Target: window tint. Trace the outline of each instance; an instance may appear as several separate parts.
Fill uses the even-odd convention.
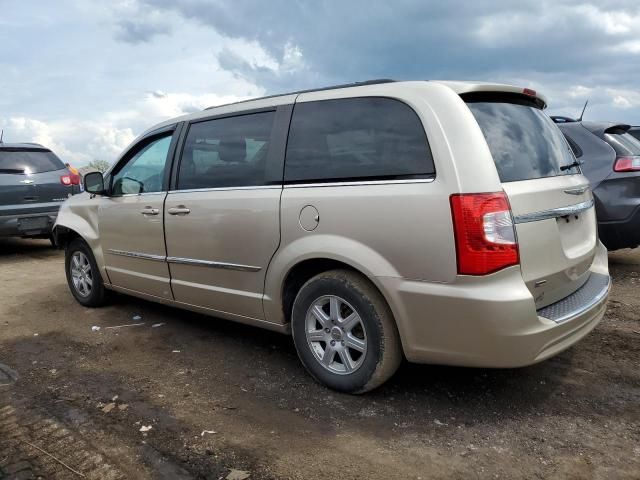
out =
[[[614,134],[606,133],[604,136],[607,143],[613,147],[617,155],[621,155],[640,156],[640,141],[630,134],[629,133],[619,134]]]
[[[58,170],[65,168],[60,159],[50,151],[42,149],[27,149],[8,148],[4,149],[0,149],[0,171],[4,171],[9,173],[40,173]]]
[[[408,106],[400,101],[384,98],[352,98],[300,103],[295,105],[289,136],[286,155],[285,180],[292,182],[342,180],[368,178],[410,178],[431,175],[435,172],[433,162],[423,127],[416,113]]]
[[[574,163],[575,159],[567,142],[558,128],[549,117],[536,107],[520,104],[481,101],[483,102],[469,102],[468,106],[475,117],[485,137],[497,168],[498,173],[502,182],[508,182],[579,173],[578,167],[562,171],[560,167]]]
[[[266,162],[269,143],[275,112],[264,112],[199,122],[191,125],[185,143],[179,168],[178,181],[178,189],[191,189],[265,185]]]
[[[155,192],[159,192],[163,190],[163,184],[166,162],[169,149],[171,142],[171,135],[154,140],[139,151],[122,167],[113,175],[112,186],[112,195],[117,196],[125,194],[135,194]]]

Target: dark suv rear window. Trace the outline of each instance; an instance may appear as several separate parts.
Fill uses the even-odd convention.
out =
[[[43,149],[29,149],[5,148],[0,150],[0,173],[41,173],[63,169],[64,165],[53,152]]]
[[[617,155],[628,156],[640,156],[640,140],[628,133],[606,133],[604,136],[606,141],[615,151]]]
[[[289,135],[286,155],[285,182],[334,181],[419,178],[435,174],[434,165],[424,129],[418,116],[409,106],[397,100],[387,98],[365,97],[299,103],[295,105]]]
[[[562,170],[562,166],[573,164],[575,160],[567,142],[553,121],[537,107],[526,103],[506,103],[498,101],[471,101],[467,100],[467,104],[483,132],[492,155],[499,175],[502,182],[509,182],[580,173],[578,167]]]

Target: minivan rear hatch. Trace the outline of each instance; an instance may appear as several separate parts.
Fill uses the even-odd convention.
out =
[[[597,247],[597,225],[591,192],[586,178],[582,176],[578,164],[563,135],[550,118],[542,111],[540,103],[532,96],[498,92],[484,93],[476,92],[462,95],[483,133],[493,157],[502,185],[510,203],[518,242],[522,275],[539,309],[563,299],[581,287],[589,279],[589,269],[593,262]]]

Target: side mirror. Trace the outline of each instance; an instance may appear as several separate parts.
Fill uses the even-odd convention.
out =
[[[84,175],[84,188],[86,192],[99,195],[105,194],[104,180],[103,176],[101,172],[91,172]]]

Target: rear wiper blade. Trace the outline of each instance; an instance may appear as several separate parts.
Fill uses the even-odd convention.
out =
[[[25,173],[24,169],[12,169],[0,168],[0,173],[17,174],[23,174]]]
[[[583,162],[581,161],[577,161],[577,160],[572,163],[567,165],[560,166],[560,170],[563,171],[569,170],[575,168],[576,168],[583,164]]]

